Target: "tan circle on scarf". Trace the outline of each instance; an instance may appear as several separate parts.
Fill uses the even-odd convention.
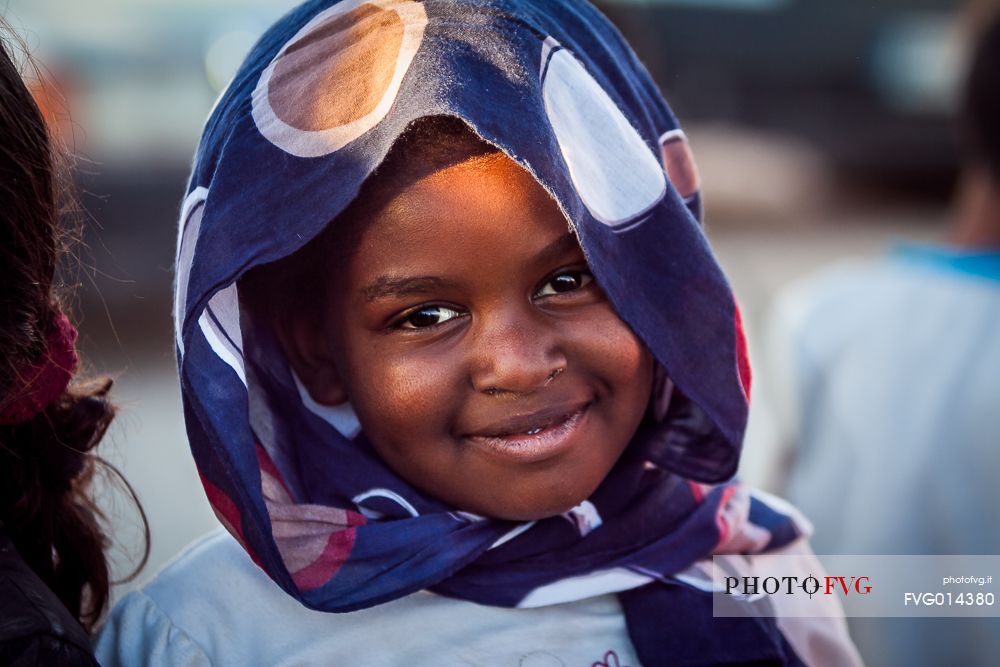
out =
[[[252,115],[259,132],[275,146],[292,155],[309,158],[328,155],[359,138],[386,117],[395,102],[405,77],[419,50],[428,18],[422,3],[411,0],[343,0],[318,14],[292,37],[263,71],[252,94]]]
[[[700,187],[700,179],[691,149],[685,134],[681,130],[677,129],[664,134],[660,139],[662,158],[668,177],[678,194],[685,199],[697,193]]]
[[[275,114],[288,125],[303,131],[318,131],[347,124],[371,113],[386,94],[395,71],[404,33],[404,25],[398,13],[369,4],[364,4],[347,13],[331,16],[289,47],[277,61],[268,88],[268,97]]]

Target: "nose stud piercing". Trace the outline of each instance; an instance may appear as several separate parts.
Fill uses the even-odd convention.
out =
[[[565,371],[565,367],[560,367],[555,369],[550,373],[542,384],[542,386],[547,386],[557,377]],[[484,393],[490,396],[495,396],[501,393],[501,389],[494,387],[489,387],[484,390]]]

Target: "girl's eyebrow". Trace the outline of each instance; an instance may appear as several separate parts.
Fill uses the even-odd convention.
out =
[[[399,298],[423,294],[437,290],[458,288],[458,284],[453,281],[435,276],[410,276],[402,277],[380,276],[361,290],[367,304],[378,300],[392,298]],[[538,266],[558,261],[570,252],[580,249],[575,235],[567,233],[542,248],[531,261]]]
[[[397,278],[389,276],[381,276],[361,290],[367,304],[380,299],[405,297],[416,295],[447,288],[457,288],[456,282],[434,276],[417,276]]]
[[[540,250],[534,257],[533,262],[538,265],[543,265],[555,262],[559,260],[572,251],[580,251],[580,247],[576,237],[572,232],[558,238]]]

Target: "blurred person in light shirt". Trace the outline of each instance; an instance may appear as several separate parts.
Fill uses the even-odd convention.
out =
[[[768,357],[784,428],[795,448],[787,494],[816,524],[815,550],[820,554],[1000,554],[1000,336],[1000,14],[995,13],[980,34],[962,97],[963,167],[946,240],[933,244],[900,243],[878,262],[841,264],[794,285],[779,297],[768,325]],[[946,619],[859,619],[852,624],[852,632],[870,665],[996,665],[1000,650],[1000,620]]]

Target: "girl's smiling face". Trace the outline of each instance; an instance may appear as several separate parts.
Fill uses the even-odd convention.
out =
[[[533,177],[500,152],[465,159],[395,190],[363,219],[335,283],[330,286],[319,323],[293,322],[284,338],[292,365],[317,401],[332,405],[349,399],[374,449],[396,473],[426,493],[463,510],[503,519],[530,520],[562,513],[583,501],[595,490],[623,452],[642,419],[652,390],[653,360],[646,348],[615,312],[590,273],[583,254],[558,207]]]

